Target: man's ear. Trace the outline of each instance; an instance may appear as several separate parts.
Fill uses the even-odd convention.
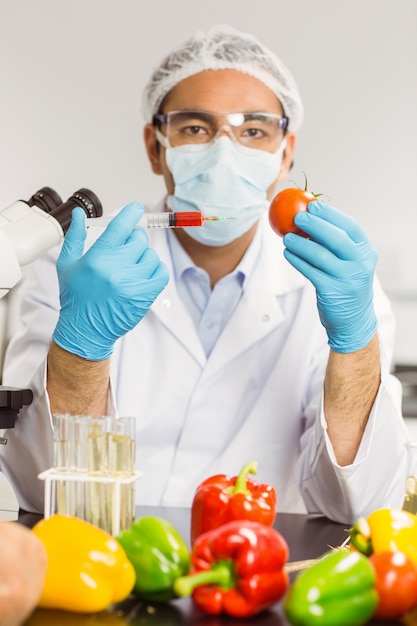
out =
[[[285,180],[293,164],[295,148],[296,144],[296,137],[295,133],[289,132],[286,135],[286,146],[284,151],[283,156],[280,173],[278,180],[281,181]]]
[[[144,128],[144,140],[147,153],[151,166],[153,173],[160,175],[164,174],[161,167],[160,152],[160,146],[158,141],[156,137],[155,128],[152,124],[146,124]]]

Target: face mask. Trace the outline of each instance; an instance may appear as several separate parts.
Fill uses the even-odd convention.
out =
[[[174,195],[168,197],[168,206],[174,211],[198,211],[207,216],[229,217],[236,218],[224,221],[206,222],[200,228],[183,228],[192,238],[205,245],[216,246],[224,245],[239,237],[249,230],[267,209],[269,205],[266,195],[267,190],[277,177],[281,166],[283,152],[285,148],[285,139],[276,153],[271,153],[238,145],[224,135],[211,144],[199,145],[187,145],[166,148],[166,161],[175,183]]]

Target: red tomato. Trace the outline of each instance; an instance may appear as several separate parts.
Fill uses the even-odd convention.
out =
[[[272,228],[276,233],[282,237],[289,232],[295,233],[308,238],[310,236],[294,225],[294,216],[299,212],[307,210],[308,203],[316,199],[317,196],[310,192],[299,188],[285,188],[273,198],[269,208],[269,221]]]
[[[379,602],[374,617],[381,619],[395,619],[400,617],[414,608],[417,604],[417,566],[403,552],[381,552],[372,554],[369,558],[376,572],[376,588],[379,598]]]

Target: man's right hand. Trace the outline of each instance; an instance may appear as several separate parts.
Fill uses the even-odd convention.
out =
[[[80,208],[74,209],[70,226],[57,262],[61,309],[59,319],[53,335],[53,341],[64,349],[85,359],[94,361],[105,360],[111,355],[116,340],[134,328],[147,312],[156,298],[168,283],[169,275],[165,265],[154,251],[148,247],[148,237],[143,228],[134,228],[144,212],[140,203],[130,203],[110,223],[105,231],[87,252],[83,255],[86,236],[84,211]]]

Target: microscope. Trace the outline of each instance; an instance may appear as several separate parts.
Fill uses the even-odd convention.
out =
[[[4,297],[22,278],[21,267],[30,263],[54,246],[61,243],[70,224],[72,209],[79,206],[83,208],[88,218],[100,217],[102,213],[102,204],[93,192],[84,188],[78,190],[64,203],[58,193],[49,187],[43,187],[27,201],[19,200],[0,211],[0,298]],[[14,428],[20,409],[24,406],[31,404],[33,397],[32,390],[0,386],[0,458],[1,459],[1,445],[7,445],[7,429]],[[0,471],[0,520],[17,520],[19,506],[14,491],[5,476]]]

